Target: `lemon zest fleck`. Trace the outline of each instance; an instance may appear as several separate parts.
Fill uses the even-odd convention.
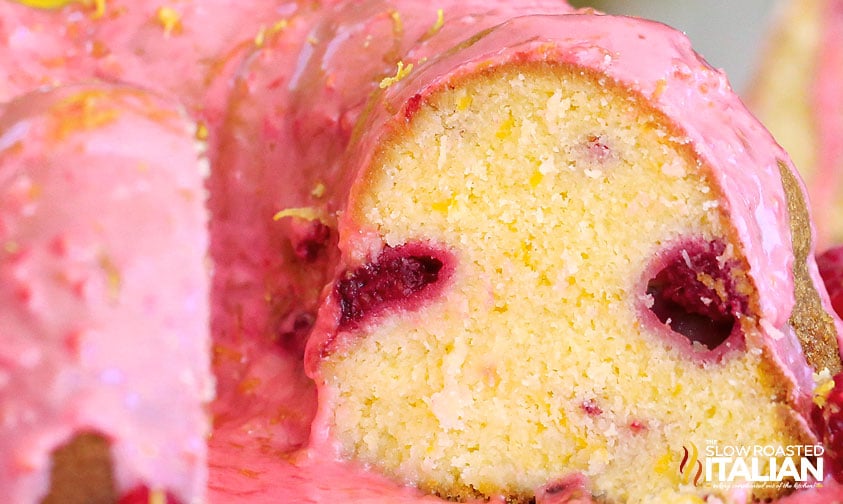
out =
[[[316,198],[320,198],[323,197],[326,191],[326,187],[324,183],[320,182],[318,182],[315,186],[311,192],[311,195]]]
[[[260,476],[260,472],[244,468],[240,468],[239,471],[243,475],[252,479],[256,479]]]
[[[265,42],[266,30],[267,30],[266,26],[262,25],[261,26],[256,35],[254,41],[254,45],[257,47],[262,47]]]
[[[277,221],[287,217],[297,218],[309,221],[319,221],[328,224],[328,220],[322,211],[314,207],[298,207],[294,208],[290,208],[279,211],[273,216],[273,220]]]
[[[199,121],[196,126],[195,138],[200,141],[206,141],[209,136],[209,130],[207,126],[203,121]]]
[[[515,119],[511,113],[510,113],[507,120],[502,123],[496,133],[496,137],[500,139],[504,139],[510,137],[513,129],[515,125]]]
[[[102,254],[99,259],[99,265],[105,276],[106,284],[106,288],[110,299],[114,301],[119,300],[122,283],[122,279],[119,268],[108,255]]]
[[[251,394],[262,384],[262,379],[253,377],[245,379],[239,383],[238,388],[239,391],[245,394]]]
[[[102,18],[105,14],[106,8],[106,0],[84,0],[86,6],[90,7],[92,2],[94,9],[91,15],[91,19],[98,19]]]
[[[281,19],[270,26],[262,25],[255,36],[254,43],[256,47],[261,47],[265,44],[267,37],[273,36],[288,27],[289,23],[288,19]]]
[[[835,382],[828,372],[825,372],[821,374],[814,374],[814,380],[818,383],[813,394],[813,403],[821,408],[825,406],[828,397],[835,385]]]
[[[289,22],[286,18],[280,20],[273,24],[272,29],[271,27],[270,33],[273,34],[285,29],[289,26]]]
[[[16,2],[30,7],[42,9],[54,9],[63,7],[79,0],[13,0]]]
[[[164,29],[165,36],[169,36],[172,34],[176,34],[180,33],[182,29],[181,18],[181,14],[173,8],[168,6],[160,6],[156,12],[156,17],[158,21]]]
[[[84,6],[89,8],[94,6],[94,10],[91,16],[94,19],[99,19],[105,14],[106,0],[13,0],[16,2],[29,7],[40,9],[59,9],[73,3],[80,3]]]
[[[442,8],[438,8],[437,11],[437,18],[433,26],[428,30],[427,35],[431,36],[435,34],[443,27],[444,23],[444,12]]]
[[[95,129],[110,124],[118,118],[120,112],[113,105],[103,102],[104,91],[96,90],[82,91],[70,96],[53,106],[52,110],[54,122],[53,134],[55,138],[60,140],[65,138],[71,133]]]
[[[411,72],[413,68],[413,64],[411,63],[405,66],[403,61],[399,61],[397,65],[397,71],[395,75],[391,77],[387,77],[381,80],[379,85],[380,89],[384,89],[401,80],[407,76]]]
[[[392,20],[393,24],[393,32],[395,35],[399,35],[403,33],[403,22],[401,16],[399,12],[395,10],[390,10],[390,16]]]
[[[458,100],[457,106],[458,110],[463,111],[472,105],[473,101],[472,95],[466,94]]]

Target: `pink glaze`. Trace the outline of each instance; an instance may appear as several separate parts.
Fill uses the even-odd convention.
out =
[[[117,489],[120,494],[140,485],[170,490],[184,503],[200,502],[205,494],[207,417],[204,405],[211,399],[213,383],[209,366],[207,238],[202,165],[192,125],[178,106],[155,95],[127,87],[73,86],[26,95],[9,103],[0,112],[0,394],[0,488],[7,502],[36,503],[49,487],[50,452],[84,430],[98,432],[110,440]]]
[[[210,440],[209,502],[442,502],[349,463],[337,462],[326,424],[316,406],[316,386],[304,373],[301,347],[326,283],[342,269],[358,266],[377,256],[384,245],[377,236],[355,227],[349,216],[340,216],[344,258],[337,266],[336,234],[319,235],[315,220],[334,227],[337,211],[346,206],[350,186],[390,121],[409,120],[431,91],[485,64],[535,60],[559,61],[595,69],[655,100],[657,106],[676,119],[692,108],[696,116],[680,123],[702,158],[714,165],[758,277],[769,335],[783,329],[792,305],[792,278],[783,272],[791,254],[775,159],[787,160],[730,93],[724,77],[700,61],[680,35],[661,26],[620,19],[588,16],[522,18],[505,24],[455,53],[437,56],[464,39],[518,15],[572,12],[562,0],[404,2],[245,2],[184,0],[170,3],[181,14],[181,32],[169,31],[155,17],[159,2],[108,0],[103,18],[76,5],[57,11],[35,11],[10,2],[0,3],[0,101],[39,85],[93,79],[131,81],[174,94],[212,127],[211,254],[215,264],[213,294],[214,369],[218,379],[218,399],[213,403],[214,432]],[[328,296],[316,333],[321,337],[336,326],[338,309]],[[797,381],[808,368],[795,352],[775,350]],[[380,92],[378,83],[396,73],[398,61],[415,64],[408,77]],[[278,210],[309,207],[317,217],[295,216],[273,219]],[[373,92],[382,95],[365,115],[367,101]],[[802,398],[810,393],[811,383],[796,389]],[[738,121],[735,132],[721,125]],[[178,463],[168,457],[156,467]],[[442,9],[444,23],[439,27],[437,9]],[[228,79],[237,67],[237,80]]]
[[[115,82],[127,82],[177,96],[193,115],[213,125],[219,121],[224,110],[229,76],[245,53],[260,41],[261,34],[297,8],[295,0],[266,1],[262,0],[233,1],[229,0],[103,0],[101,12],[94,3],[71,2],[61,9],[36,9],[8,1],[0,4],[0,102],[40,86],[89,81],[98,79]]]
[[[843,91],[840,86],[843,81],[843,0],[827,0],[824,4],[821,40],[818,49],[816,71],[813,93],[811,94],[816,124],[817,173],[811,195],[814,200],[816,208],[830,209],[834,207],[834,201],[843,198]],[[823,232],[825,228],[825,222],[840,219],[840,216],[828,211],[816,215],[818,229]],[[822,233],[818,238],[818,242],[823,248],[840,244],[829,242],[829,237]]]

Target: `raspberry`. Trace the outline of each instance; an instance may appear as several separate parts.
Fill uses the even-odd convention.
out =
[[[602,414],[602,410],[594,399],[589,399],[581,403],[580,407],[584,412],[590,416],[598,416]]]
[[[320,253],[327,248],[332,239],[331,232],[331,228],[319,221],[313,221],[302,231],[300,231],[291,238],[294,252],[297,257],[307,262],[313,262],[319,257]]]
[[[595,502],[589,489],[589,481],[581,474],[577,473],[568,475],[558,480],[551,482],[537,490],[535,497],[536,504],[594,504]]]
[[[379,312],[391,305],[403,305],[408,308],[407,303],[418,298],[420,293],[430,285],[440,281],[448,269],[443,269],[446,263],[446,254],[419,243],[392,248],[387,246],[375,262],[366,264],[353,271],[346,272],[336,286],[335,295],[339,297],[341,311],[340,328],[352,328],[368,316]]]
[[[590,135],[587,139],[587,149],[589,158],[597,162],[604,162],[612,156],[612,151],[603,137],[595,135]]]
[[[712,350],[728,339],[732,332],[739,314],[746,312],[748,304],[747,296],[739,295],[732,274],[733,263],[722,258],[725,248],[724,242],[716,240],[708,242],[696,241],[683,243],[667,253],[665,264],[647,284],[647,294],[652,296],[653,302],[651,309],[661,322],[669,325],[672,330],[683,335],[693,342],[699,343]]]
[[[117,504],[180,504],[179,500],[174,497],[172,493],[168,492],[150,492],[149,488],[145,486],[138,486],[122,496],[119,500]]]
[[[829,250],[825,252],[817,258],[817,263],[819,271],[827,289],[834,309],[838,315],[843,316],[843,245]]]

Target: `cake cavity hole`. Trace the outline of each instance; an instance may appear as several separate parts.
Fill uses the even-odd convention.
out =
[[[336,284],[335,295],[339,298],[340,312],[339,329],[352,329],[370,317],[390,309],[411,310],[417,308],[419,304],[436,293],[432,287],[441,284],[443,280],[450,276],[452,259],[449,253],[426,244],[412,243],[394,247],[386,247],[376,260],[344,273]]]
[[[667,251],[660,259],[658,267],[652,269],[656,272],[648,281],[646,287],[649,309],[662,324],[669,327],[671,331],[685,338],[696,352],[720,350],[726,342],[741,336],[739,318],[746,311],[748,303],[746,296],[739,293],[735,279],[735,260],[726,257],[726,245],[721,241],[692,240],[684,242]],[[727,347],[735,347],[731,342]]]

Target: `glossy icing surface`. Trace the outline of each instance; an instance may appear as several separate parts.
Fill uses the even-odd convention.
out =
[[[2,65],[0,69],[0,102],[40,86],[100,80],[131,83],[177,96],[195,116],[212,124],[219,120],[224,108],[227,81],[232,69],[254,45],[259,33],[297,8],[294,1],[260,1],[234,2],[227,0],[168,2],[153,0],[79,0],[67,2],[49,2],[44,6],[62,8],[33,9],[8,1],[0,3],[0,34]]]
[[[7,99],[34,86],[97,79],[131,81],[178,96],[195,116],[208,124],[211,140],[210,163],[211,256],[215,265],[212,295],[213,366],[217,377],[217,398],[212,407],[215,430],[209,441],[209,502],[440,502],[346,462],[338,462],[324,426],[318,419],[315,384],[306,374],[302,358],[324,284],[334,275],[339,239],[349,265],[358,265],[381,244],[360,239],[351,215],[340,216],[340,235],[320,233],[318,224],[336,225],[336,212],[345,206],[356,170],[364,165],[390,121],[412,115],[412,106],[436,89],[484,66],[516,61],[544,61],[578,66],[598,72],[653,101],[654,106],[677,120],[677,136],[694,145],[700,158],[715,168],[712,176],[722,188],[757,278],[770,349],[790,372],[800,397],[809,396],[812,385],[804,357],[788,349],[795,342],[781,339],[793,302],[793,280],[786,272],[791,253],[786,209],[776,162],[788,159],[733,95],[724,76],[701,61],[681,34],[657,24],[580,12],[573,15],[512,18],[527,14],[569,14],[574,11],[563,1],[483,2],[364,1],[353,5],[342,2],[237,2],[216,0],[174,3],[167,11],[159,1],[78,3],[57,11],[37,11],[7,2],[0,5],[0,37],[9,49],[2,54],[10,62],[0,70],[0,98]],[[457,51],[450,48],[483,31]]]
[[[205,261],[207,242],[202,166],[192,124],[175,103],[133,88],[101,86],[72,86],[58,90],[25,95],[5,105],[0,113],[0,340],[0,487],[10,502],[35,502],[49,488],[50,452],[80,432],[95,431],[111,441],[117,491],[125,491],[139,484],[170,489],[187,503],[201,500],[206,492],[205,435],[210,429],[205,409],[214,389],[208,359],[209,277]]]

